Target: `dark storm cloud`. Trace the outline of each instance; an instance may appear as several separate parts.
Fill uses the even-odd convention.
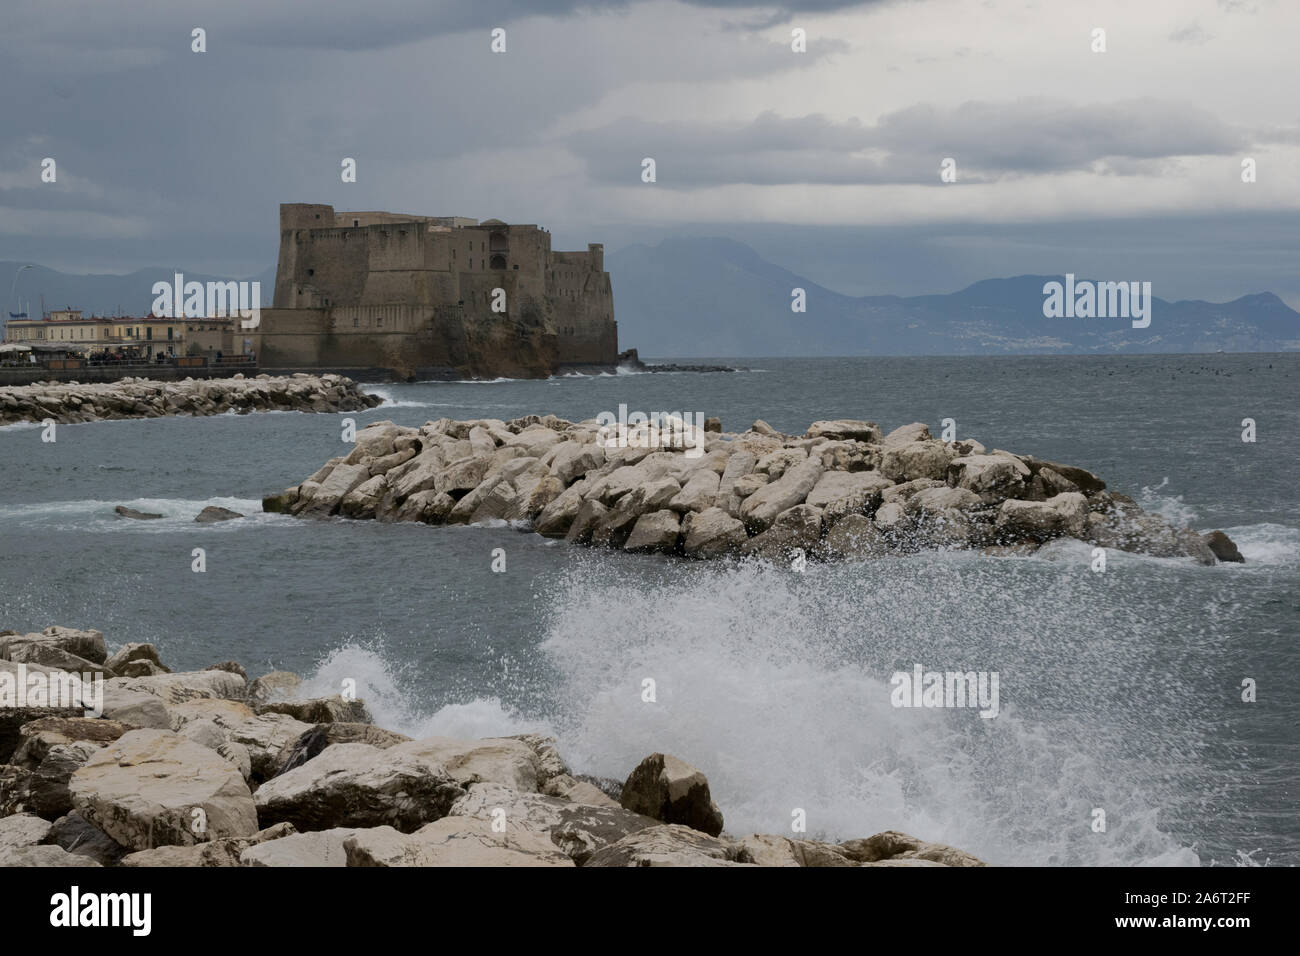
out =
[[[388,0],[356,6],[339,4],[336,16],[313,16],[306,18],[291,14],[262,25],[257,33],[267,45],[287,47],[299,46],[348,50],[381,48],[458,31],[505,26],[520,19],[535,16],[561,17],[584,13],[617,12],[640,4],[648,0],[476,0],[447,0],[431,3],[414,0]],[[798,13],[818,14],[859,7],[884,5],[892,0],[800,0],[772,3],[753,0],[679,0],[686,5],[706,9],[752,12],[756,15],[741,25],[757,30],[787,20]],[[248,39],[259,42],[250,32]]]
[[[30,53],[55,49],[96,48],[115,43],[137,53],[186,37],[195,25],[205,28],[213,42],[228,42],[265,48],[334,51],[362,51],[398,47],[459,32],[504,27],[530,17],[563,18],[587,14],[618,13],[656,2],[652,0],[356,0],[269,3],[264,0],[228,0],[222,3],[170,3],[149,0],[134,7],[84,2],[55,5],[31,3],[6,12],[0,46],[20,55],[19,44],[5,41],[23,39]],[[740,25],[754,29],[787,20],[797,14],[819,14],[854,8],[887,5],[897,0],[800,0],[776,3],[759,0],[678,0],[697,9],[732,11],[746,14]]]
[[[466,198],[454,164],[481,151],[499,155],[547,146],[547,131],[555,122],[628,84],[769,76],[783,69],[809,69],[842,47],[831,39],[802,57],[790,57],[784,44],[753,39],[719,45],[707,30],[664,27],[671,41],[632,57],[638,39],[620,31],[621,16],[606,22],[534,20],[511,30],[509,56],[490,55],[487,38],[454,32],[455,16],[436,19],[437,10],[524,11],[524,4],[442,5],[382,0],[367,4],[272,5],[233,0],[218,6],[156,4],[123,11],[92,3],[35,16],[35,7],[20,7],[0,34],[0,60],[11,96],[0,154],[0,209],[98,212],[110,217],[101,228],[159,235],[200,228],[215,240],[249,234],[251,224],[273,240],[274,210],[280,201],[309,200],[385,208],[400,188],[404,208],[444,213],[450,204],[467,213],[486,204],[481,193]],[[399,49],[328,53],[303,45],[270,52],[231,35],[243,31],[266,44],[323,42],[335,35],[361,47],[376,45],[385,30],[409,45]],[[345,155],[359,160],[359,182],[340,197],[339,162]],[[32,218],[10,216],[0,233],[30,237]],[[39,161],[49,155],[58,161],[58,185],[39,182]],[[207,29],[208,52],[200,56],[190,51],[190,31],[196,23]],[[547,172],[533,166],[510,177],[517,184]],[[525,9],[562,13],[576,6],[558,2]],[[445,35],[411,44],[430,23]],[[609,36],[610,46],[590,41]]]
[[[1286,129],[1256,134],[1226,124],[1205,111],[1186,104],[1148,99],[1080,106],[1053,100],[1028,99],[1003,103],[969,102],[949,109],[922,103],[887,115],[872,127],[856,121],[835,122],[819,115],[785,119],[766,112],[749,123],[725,127],[687,123],[650,123],[628,119],[570,137],[573,150],[587,161],[590,175],[612,184],[625,182],[644,156],[655,158],[661,183],[671,186],[808,183],[935,183],[940,160],[955,157],[965,182],[1012,176],[1081,170],[1127,174],[1152,171],[1152,165],[1175,157],[1230,154],[1254,142],[1284,140],[1294,132]]]

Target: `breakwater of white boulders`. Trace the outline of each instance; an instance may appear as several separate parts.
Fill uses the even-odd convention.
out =
[[[0,629],[0,866],[380,866],[983,866],[983,862],[963,851],[892,830],[838,843],[774,834],[728,834],[704,773],[670,754],[648,754],[622,781],[575,774],[550,737],[534,734],[482,739],[412,738],[374,725],[362,699],[303,697],[300,676],[278,670],[250,681],[242,665],[227,660],[200,671],[172,673],[151,643],[126,643],[110,654],[101,632],[52,626],[31,634]]]
[[[313,375],[302,373],[280,377],[265,375],[247,379],[240,373],[228,378],[165,381],[126,377],[109,383],[50,382],[0,388],[0,424],[52,421],[61,424],[136,418],[153,418],[176,415],[202,416],[275,410],[311,412],[361,411],[382,404],[382,398],[364,393],[352,379],[333,374]]]
[[[734,554],[766,557],[861,558],[931,549],[979,549],[996,554],[1028,553],[1052,538],[1069,536],[1103,547],[1170,557],[1189,556],[1204,564],[1243,559],[1223,532],[1199,533],[1149,513],[1084,468],[986,447],[974,440],[938,441],[921,422],[885,431],[872,421],[815,421],[803,435],[783,435],[760,420],[738,434],[723,432],[716,418],[699,427],[677,419],[660,428],[645,424],[617,434],[594,419],[580,422],[533,415],[511,421],[442,419],[414,428],[379,421],[358,433],[354,447],[297,485],[263,499],[265,512],[448,524],[503,520],[572,542],[638,551],[657,551],[703,558]]]

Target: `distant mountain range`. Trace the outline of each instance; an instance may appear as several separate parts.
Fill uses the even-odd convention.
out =
[[[1272,293],[1262,292],[1224,303],[1154,298],[1150,327],[1136,330],[1126,318],[1045,318],[1043,285],[1062,276],[1021,276],[980,281],[954,293],[906,297],[841,295],[769,262],[746,244],[723,238],[682,238],[624,248],[605,257],[612,278],[620,346],[661,357],[976,354],[1183,353],[1225,351],[1280,351],[1300,349],[1300,315]],[[17,296],[37,308],[43,292],[47,309],[69,307],[100,314],[146,314],[152,303],[151,284],[184,269],[143,269],[129,275],[72,275],[40,267],[22,273]],[[262,282],[263,307],[271,305],[275,271],[273,267],[248,279]],[[791,311],[792,289],[805,289],[806,313]],[[10,281],[20,263],[0,262],[0,282]],[[186,273],[186,279],[205,282],[232,278]],[[1135,275],[1087,277],[1101,281],[1141,280]],[[10,300],[0,319],[16,308]]]
[[[767,261],[747,245],[723,238],[670,239],[653,246],[635,245],[605,256],[611,274],[621,347],[637,347],[643,356],[800,356],[886,354],[1024,354],[1273,351],[1300,349],[1300,315],[1272,293],[1250,295],[1222,304],[1186,300],[1170,302],[1155,295],[1150,327],[1135,330],[1126,319],[1048,319],[1043,316],[1043,284],[1063,277],[1030,275],[980,281],[956,293],[906,297],[841,295]],[[806,313],[791,310],[792,288],[806,290]],[[1103,281],[1141,280],[1140,271],[1132,275],[1087,277]]]

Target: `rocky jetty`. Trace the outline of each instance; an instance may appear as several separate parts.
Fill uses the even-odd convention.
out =
[[[708,365],[665,363],[648,364],[639,359],[637,348],[633,348],[620,353],[618,357],[618,367],[629,371],[651,373],[684,372],[730,372],[749,371],[744,367],[737,367],[721,365]]]
[[[994,449],[973,440],[935,440],[924,423],[907,424],[888,433],[868,420],[815,421],[803,435],[789,437],[758,420],[744,432],[726,433],[714,417],[697,427],[676,417],[617,430],[594,419],[577,423],[535,415],[513,420],[433,421],[416,428],[378,421],[359,432],[350,454],[332,459],[303,482],[263,499],[265,512],[447,524],[503,521],[577,543],[705,558],[734,555],[770,558],[860,559],[935,549],[979,549],[997,555],[1027,554],[1053,538],[1071,537],[1102,547],[1166,557],[1191,557],[1204,564],[1241,558],[1226,535],[1175,527],[1080,467]]]
[[[671,754],[651,753],[620,782],[573,774],[549,737],[533,734],[474,740],[433,737],[416,740],[374,725],[361,700],[294,698],[302,679],[282,671],[249,682],[241,665],[226,661],[201,671],[172,673],[150,644],[126,644],[110,656],[102,633],[54,626],[33,634],[0,633],[0,866],[592,866],[984,866],[966,852],[894,831],[838,842],[770,834],[728,835],[704,773]],[[32,700],[34,687],[63,688],[91,673],[104,677],[94,716],[55,694]]]
[[[330,373],[318,376],[301,373],[284,377],[264,375],[246,379],[240,372],[231,378],[198,379],[188,378],[176,382],[127,377],[110,383],[38,383],[32,385],[0,388],[0,424],[52,420],[59,424],[178,415],[202,416],[274,410],[313,412],[363,411],[383,403],[381,398],[363,393],[353,380]]]

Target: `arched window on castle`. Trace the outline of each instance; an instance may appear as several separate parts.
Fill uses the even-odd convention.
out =
[[[507,268],[507,258],[509,250],[509,242],[507,234],[501,231],[494,231],[489,234],[488,247],[490,254],[489,265],[491,269],[499,269],[503,270]]]

